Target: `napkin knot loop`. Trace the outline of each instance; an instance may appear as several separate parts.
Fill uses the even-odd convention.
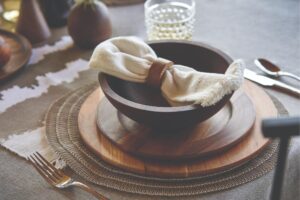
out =
[[[160,88],[162,81],[163,76],[165,72],[168,68],[174,64],[173,62],[163,58],[157,58],[152,64],[150,67],[148,75],[146,81],[147,84],[151,86],[156,88]]]

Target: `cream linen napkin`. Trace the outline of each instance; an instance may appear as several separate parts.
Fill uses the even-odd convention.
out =
[[[225,74],[207,73],[197,71],[189,67],[175,64],[167,69],[162,79],[161,90],[163,95],[172,106],[179,106],[193,104],[204,106],[209,106],[213,105],[223,98],[222,97],[236,90],[241,86],[243,79],[244,62],[240,59],[233,62],[228,68]],[[146,82],[149,70],[152,64],[157,58],[157,56],[150,46],[138,38],[134,37],[117,37],[105,41],[99,44],[95,49],[90,60],[89,65],[90,67],[98,69],[102,72],[119,78],[124,80],[142,83]]]

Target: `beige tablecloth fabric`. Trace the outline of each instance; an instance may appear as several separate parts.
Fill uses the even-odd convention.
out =
[[[205,42],[222,49],[234,58],[245,58],[247,67],[256,70],[253,64],[253,59],[259,57],[265,57],[280,64],[284,70],[300,74],[299,62],[300,64],[299,47],[300,36],[298,27],[299,23],[299,1],[288,0],[268,1],[258,1],[238,1],[229,3],[221,1],[205,1],[197,4],[197,18],[194,40]],[[0,199],[6,200],[17,199],[28,199],[32,200],[45,199],[89,199],[90,195],[82,191],[75,189],[61,191],[51,188],[26,161],[1,148],[0,153]],[[43,120],[49,105],[58,98],[70,91],[97,80],[97,70],[86,70],[79,73],[75,81],[50,87],[47,94],[19,103],[0,114],[0,138],[6,138],[12,134],[19,134],[29,130],[34,130],[43,126]],[[66,68],[65,64],[81,58],[88,61],[92,51],[81,50],[76,47],[72,47],[66,51],[50,54],[42,61],[25,69],[7,82],[0,84],[0,92],[15,86],[24,87],[33,86],[37,84],[36,76],[43,75],[48,72],[56,72]],[[134,35],[145,38],[145,31],[143,21],[143,4],[130,6],[109,8],[113,24],[114,36],[127,35]],[[261,178],[239,187],[221,192],[204,195],[199,195],[185,199],[200,199],[204,200],[227,199],[245,199],[250,200],[267,199],[271,186],[273,173],[269,173]],[[299,170],[300,166],[300,139],[293,139],[289,153],[283,193],[285,200],[293,200],[299,198],[300,176]],[[281,101],[292,115],[300,115],[300,103],[298,98],[273,90],[268,90]],[[98,187],[99,191],[112,199],[156,199],[150,196],[134,195]],[[54,31],[53,37],[50,42],[58,40],[57,34],[67,33],[65,29],[59,29]],[[299,88],[299,84],[287,79],[282,80]],[[167,200],[171,198],[158,198]]]

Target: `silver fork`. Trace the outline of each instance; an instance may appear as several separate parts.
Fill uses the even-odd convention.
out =
[[[90,193],[95,197],[98,199],[103,200],[108,200],[108,199],[90,187],[80,182],[74,180],[70,177],[66,175],[65,174],[62,170],[56,168],[41,155],[37,152],[32,155],[30,155],[27,159],[36,169],[39,173],[48,183],[57,188],[61,189],[66,188],[70,186],[77,186],[85,191]]]

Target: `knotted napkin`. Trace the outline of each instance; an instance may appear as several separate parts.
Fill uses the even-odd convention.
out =
[[[189,67],[172,63],[172,62],[158,57],[151,47],[137,37],[117,37],[105,41],[99,44],[95,49],[90,59],[89,66],[97,69],[101,72],[124,80],[141,83],[146,83],[159,86],[164,97],[172,106],[178,106],[194,104],[195,105],[200,105],[204,107],[213,105],[222,99],[226,95],[231,93],[239,88],[243,81],[244,62],[241,60],[235,60],[228,68],[224,74],[199,72]]]

